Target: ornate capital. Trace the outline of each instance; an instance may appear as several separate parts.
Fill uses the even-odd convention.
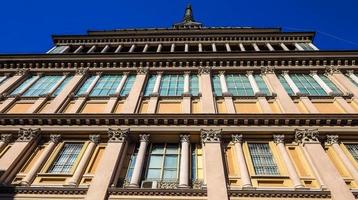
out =
[[[327,135],[327,139],[326,144],[330,145],[334,144],[338,144],[339,142],[339,136],[337,135]]]
[[[83,75],[87,74],[87,73],[89,70],[89,68],[85,68],[81,67],[81,68],[76,69],[76,73],[74,74],[79,75]]]
[[[211,67],[207,66],[199,66],[198,73],[199,75],[204,74],[210,74],[211,70]]]
[[[273,66],[263,66],[265,67],[261,67],[261,73],[264,74],[273,74],[275,69]]]
[[[0,141],[5,143],[6,144],[10,143],[12,139],[12,135],[10,134],[1,134],[0,137]]]
[[[148,67],[138,67],[137,70],[137,74],[141,74],[144,75],[148,73],[149,69]]]
[[[115,143],[125,142],[129,132],[129,129],[123,129],[117,128],[119,129],[113,129],[109,128],[108,130],[108,134],[109,140],[108,142]]]
[[[235,143],[242,143],[243,139],[243,135],[241,134],[233,134],[232,137],[232,142]]]
[[[246,74],[247,76],[252,75],[253,75],[253,71],[247,71]]]
[[[100,135],[89,135],[89,140],[94,143],[97,144],[99,143],[101,138],[100,139]]]
[[[191,73],[191,71],[184,71],[184,75],[190,75]]]
[[[141,134],[139,135],[140,141],[141,142],[149,142],[150,140],[150,134]]]
[[[29,71],[28,69],[18,69],[20,70],[16,71],[15,75],[22,76],[22,75],[26,75]]]
[[[347,70],[346,72],[348,76],[352,74],[354,74],[354,70]]]
[[[218,74],[221,75],[225,75],[225,71],[219,71]]]
[[[213,143],[220,142],[221,135],[222,129],[216,130],[211,129],[209,130],[201,129],[201,139],[203,143]]]
[[[283,70],[281,73],[284,75],[289,74],[289,70]]]
[[[296,129],[295,132],[295,141],[299,143],[319,143],[319,133],[318,129]]]
[[[40,128],[34,129],[29,128],[29,129],[20,128],[19,133],[18,131],[18,136],[17,141],[20,142],[28,142],[38,137],[38,136],[40,132]]]
[[[61,135],[59,134],[54,134],[50,135],[50,141],[54,143],[58,143],[61,139]]]
[[[180,135],[180,140],[182,143],[185,142],[190,143],[190,135],[186,135],[182,134],[184,135]]]
[[[327,66],[325,69],[326,73],[329,74],[340,73],[340,71],[337,66]]]
[[[284,140],[285,136],[283,135],[273,135],[273,137],[274,143],[279,144],[280,143],[284,143]]]
[[[310,73],[311,76],[316,75],[317,75],[317,70],[311,70]]]

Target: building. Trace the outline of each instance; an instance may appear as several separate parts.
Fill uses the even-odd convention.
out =
[[[85,199],[90,200],[157,199],[228,200],[300,199],[308,200],[319,199],[352,200],[358,198],[358,51],[321,51],[313,44],[314,32],[284,32],[278,28],[220,27],[206,27],[194,21],[190,5],[185,12],[184,20],[166,29],[137,29],[102,31],[90,31],[85,35],[53,35],[54,47],[45,54],[13,55],[0,55],[0,135],[0,199]]]

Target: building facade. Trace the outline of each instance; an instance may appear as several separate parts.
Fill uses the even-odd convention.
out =
[[[193,19],[191,6],[186,8],[183,21],[167,29],[129,29],[105,31],[90,31],[85,35],[53,35],[54,47],[45,54],[0,55],[0,199],[85,199],[90,200],[109,199],[113,200],[134,199],[216,200],[315,199],[353,200],[358,199],[358,51],[321,51],[313,44],[314,32],[285,32],[277,28],[219,27],[205,27]]]

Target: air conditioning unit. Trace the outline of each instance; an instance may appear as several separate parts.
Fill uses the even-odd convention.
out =
[[[154,189],[158,188],[158,182],[156,181],[142,181],[141,188],[147,188]]]

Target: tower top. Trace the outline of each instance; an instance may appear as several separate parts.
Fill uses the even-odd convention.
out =
[[[198,22],[195,21],[193,15],[192,6],[189,4],[188,4],[185,10],[183,21],[179,23],[174,24],[173,27],[175,29],[198,29],[202,27],[202,24]]]

